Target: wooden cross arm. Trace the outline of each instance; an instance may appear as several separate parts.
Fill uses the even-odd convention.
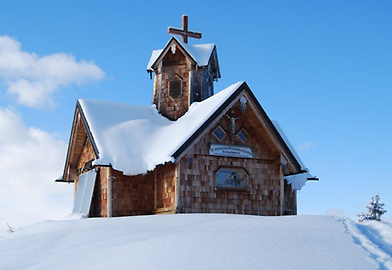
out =
[[[184,35],[190,37],[198,39],[200,39],[202,38],[202,34],[198,32],[188,31],[186,32],[183,30],[171,27],[168,27],[168,33],[171,34],[179,35],[184,36]]]

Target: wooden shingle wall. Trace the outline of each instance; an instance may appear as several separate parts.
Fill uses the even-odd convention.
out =
[[[107,176],[106,178],[108,168],[104,167],[97,167],[97,176],[94,189],[90,212],[89,217],[107,217]],[[77,163],[77,167],[79,172],[81,171],[85,163],[92,160],[96,158],[94,152],[92,145],[87,136],[82,149],[81,154]],[[75,195],[78,186],[79,178],[78,176],[75,181]]]
[[[178,48],[175,54],[168,52],[162,62],[162,66],[161,70],[156,72],[155,89],[153,98],[153,102],[164,116],[172,120],[175,120],[182,116],[188,109],[189,105],[189,78],[190,64],[183,53]],[[182,80],[182,95],[175,99],[169,96],[169,80],[177,74]]]
[[[176,120],[187,112],[190,105],[193,101],[201,101],[207,98],[213,94],[213,84],[214,78],[210,66],[206,67],[199,67],[190,59],[177,47],[173,55],[171,51],[167,52],[161,61],[157,70],[155,70],[155,76],[153,97],[152,101],[157,107],[161,114],[172,120]],[[170,97],[169,92],[169,81],[174,76],[179,76],[182,80],[182,95],[177,98]]]
[[[227,213],[261,215],[281,215],[282,204],[281,199],[281,194],[283,191],[283,176],[281,170],[279,154],[275,151],[271,150],[270,146],[265,142],[263,133],[258,132],[247,119],[246,115],[241,113],[237,106],[234,112],[240,117],[236,122],[236,133],[243,127],[251,135],[244,144],[236,136],[233,141],[230,135],[230,122],[228,118],[224,116],[220,120],[208,133],[204,135],[198,143],[184,156],[180,162],[180,193],[179,212],[184,213]],[[222,167],[243,168],[249,174],[248,183],[248,190],[231,190],[218,188],[215,183],[215,178],[216,172]],[[250,146],[253,152],[253,159],[243,158],[213,156],[209,155],[209,145],[218,143],[221,144]],[[218,124],[225,129],[227,135],[220,143],[211,132],[212,132]]]
[[[155,213],[175,213],[177,209],[176,208],[177,204],[176,203],[177,177],[177,165],[172,163],[168,163],[164,166],[160,166],[155,169],[156,170],[150,174],[154,174],[155,182],[156,198]]]
[[[107,167],[99,167],[97,168],[98,172],[94,189],[91,206],[90,211],[90,217],[107,217],[108,215],[107,207],[108,193],[107,194],[108,188],[108,184],[107,177],[108,171],[111,168]]]
[[[291,185],[287,184],[286,180],[285,182],[284,180],[284,205],[283,210],[285,215],[296,215],[297,213],[297,208],[296,191],[292,189]]]
[[[113,183],[113,216],[122,216],[143,215],[159,213],[175,213],[176,209],[176,164],[169,163],[164,166],[159,166],[154,170],[144,175],[128,176],[122,174],[122,172],[112,169]]]
[[[81,171],[85,163],[93,159],[95,159],[95,155],[93,149],[93,148],[89,140],[86,135],[83,145],[82,143],[82,148],[81,153],[77,162],[77,168],[74,170],[78,173],[77,174],[75,181],[75,195],[76,193],[76,192],[79,180],[79,174]]]
[[[154,180],[149,174],[145,175],[127,176],[122,174],[122,172],[112,169],[113,182],[112,186],[113,210],[113,216],[123,216],[144,215],[153,213],[154,201]]]

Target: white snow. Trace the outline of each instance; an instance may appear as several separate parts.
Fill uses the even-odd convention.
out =
[[[308,178],[313,178],[313,177],[310,173],[306,172],[304,173],[294,175],[286,176],[284,178],[287,182],[288,184],[292,186],[292,189],[297,191],[301,189],[305,185]]]
[[[147,66],[147,70],[149,70],[153,71],[151,67],[152,67],[152,66],[156,60],[160,55],[162,53],[163,49],[159,49],[161,50],[155,50],[153,51],[148,64]]]
[[[127,175],[134,175],[141,174],[154,169],[158,165],[167,162],[173,161],[172,155],[244,82],[239,82],[230,86],[224,90],[201,102],[194,102],[185,115],[176,121],[171,121],[159,114],[154,106],[147,107],[90,100],[78,100],[87,119],[96,144],[99,151],[100,158],[94,161],[94,165],[101,164],[110,164],[116,169],[122,171]]]
[[[190,45],[182,42],[175,37],[173,37],[188,53],[197,64],[199,67],[206,66],[208,65],[211,55],[216,45],[212,43],[208,44],[204,44]],[[154,50],[152,53],[150,60],[148,64],[147,69],[153,71],[152,66],[155,62],[160,56],[164,49],[159,49],[161,50]],[[171,41],[172,39],[163,47],[166,48]]]
[[[368,223],[359,225],[352,221],[330,216],[301,216],[267,217],[214,214],[187,214],[183,215],[164,215],[112,218],[108,219],[104,218],[58,221],[44,221],[9,234],[0,239],[0,269],[96,269],[160,269],[164,270],[191,269],[278,269],[303,270],[358,270],[391,269],[391,255],[392,227],[386,223]]]
[[[301,166],[301,170],[307,170],[307,169],[304,163],[303,163],[295,149],[290,142],[290,141],[286,135],[282,128],[278,122],[273,120],[273,124],[290,150],[300,165]]]
[[[353,236],[355,242],[363,247],[370,255],[375,261],[378,265],[378,269],[392,269],[392,224],[386,222],[371,220],[373,221],[364,221],[360,223],[356,223],[351,220],[344,220],[344,222],[348,232]]]

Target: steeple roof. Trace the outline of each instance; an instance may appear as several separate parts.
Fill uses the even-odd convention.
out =
[[[151,71],[151,72],[155,70],[155,65],[158,61],[160,59],[169,51],[173,43],[180,46],[187,55],[200,67],[206,66],[208,65],[212,55],[216,52],[216,46],[214,43],[206,44],[202,44],[190,45],[182,42],[175,37],[172,37],[163,49],[153,51],[149,62],[147,66],[147,71]],[[218,69],[219,71],[219,66]]]

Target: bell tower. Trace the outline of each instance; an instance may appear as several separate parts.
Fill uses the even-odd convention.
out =
[[[200,101],[206,99],[214,94],[214,82],[221,78],[220,73],[216,47],[215,44],[207,44],[191,45],[187,44],[189,37],[200,39],[202,34],[200,33],[188,30],[188,17],[183,14],[182,21],[182,29],[168,27],[168,34],[182,35],[182,42],[173,36],[163,49],[153,51],[147,69],[151,77],[155,72],[152,103],[155,104],[159,112],[170,120],[176,120],[185,114],[193,102]]]

